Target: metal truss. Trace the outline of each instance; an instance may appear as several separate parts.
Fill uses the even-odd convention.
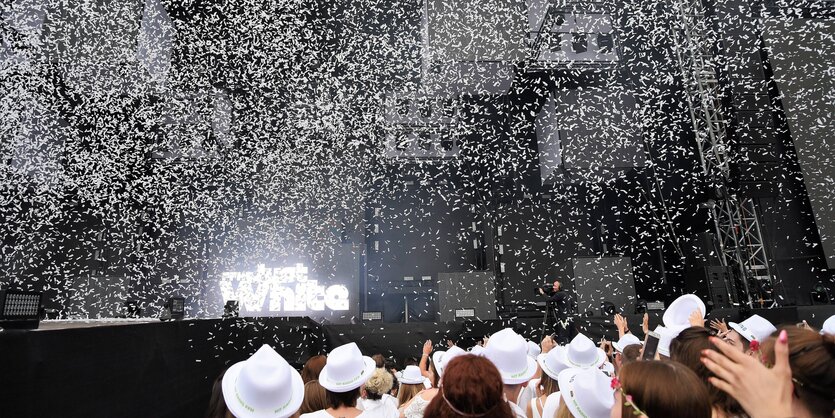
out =
[[[673,30],[676,54],[683,78],[684,90],[695,135],[702,172],[712,188],[720,191],[721,198],[713,207],[712,212],[722,265],[737,269],[743,289],[737,290],[734,278],[729,278],[727,286],[731,300],[737,304],[743,303],[752,308],[755,298],[762,304],[767,301],[772,302],[772,277],[754,200],[750,198],[739,199],[727,193],[731,178],[730,168],[731,156],[726,120],[723,116],[723,89],[718,80],[717,69],[721,68],[720,57],[712,52],[719,42],[711,20],[706,14],[702,0],[678,0],[672,5],[678,17],[678,25]]]

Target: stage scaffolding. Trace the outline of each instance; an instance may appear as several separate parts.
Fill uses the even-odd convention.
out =
[[[717,76],[722,64],[722,56],[713,52],[721,44],[711,16],[706,14],[703,0],[677,0],[672,6],[678,18],[672,34],[683,79],[685,94],[696,139],[702,173],[714,191],[714,203],[710,204],[720,251],[720,261],[724,266],[733,267],[738,273],[742,289],[737,289],[737,282],[729,276],[727,286],[730,298],[735,304],[753,307],[755,300],[759,305],[775,303],[773,293],[773,279],[758,217],[756,203],[753,198],[739,196],[729,193],[728,188],[731,182],[731,145],[727,127],[728,122],[723,116],[723,88]]]

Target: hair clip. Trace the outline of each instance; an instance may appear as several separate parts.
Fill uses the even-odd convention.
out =
[[[631,407],[635,416],[639,416],[643,415],[648,417],[642,410],[635,405],[631,395],[625,393],[617,376],[612,377],[611,384],[611,388],[620,391],[620,392],[624,399],[624,405]]]

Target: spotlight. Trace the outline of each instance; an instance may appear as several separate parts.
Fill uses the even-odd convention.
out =
[[[185,299],[182,297],[171,297],[165,304],[160,319],[164,321],[169,320],[180,320],[184,318]]]
[[[39,325],[42,294],[41,292],[31,292],[12,290],[0,290],[0,327],[7,329],[37,329]]]
[[[647,301],[643,299],[638,299],[637,303],[636,304],[635,313],[638,314],[642,314],[647,313],[648,310]]]
[[[617,312],[615,305],[611,302],[607,301],[602,301],[600,307],[601,305],[601,315],[609,317],[610,316],[614,316]]]
[[[239,305],[238,301],[234,300],[229,300],[225,302],[222,318],[235,318],[239,317]]]
[[[821,282],[820,282],[815,285],[810,293],[811,299],[813,305],[821,305],[830,304],[831,300],[829,289],[824,286]]]

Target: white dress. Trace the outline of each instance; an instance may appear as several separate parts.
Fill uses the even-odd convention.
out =
[[[538,407],[538,403],[541,403],[538,398],[533,398],[535,399],[531,399],[530,406],[531,406],[533,418],[542,418],[539,411]]]
[[[424,400],[418,393],[413,399],[409,405],[404,409],[403,414],[406,418],[423,418],[425,409],[431,401]]]
[[[555,415],[558,409],[560,404],[560,400],[561,396],[559,390],[549,395],[546,399],[545,404],[543,408],[542,417],[551,417]]]

